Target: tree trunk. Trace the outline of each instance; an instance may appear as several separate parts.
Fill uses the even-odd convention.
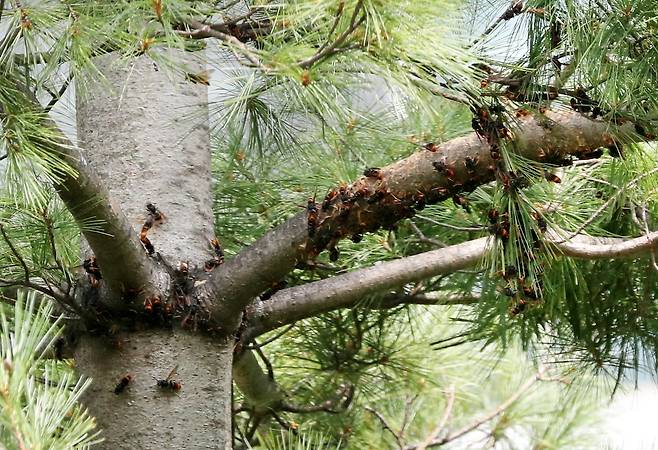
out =
[[[134,59],[128,64],[107,56],[97,63],[106,80],[86,86],[83,94],[78,93],[77,111],[78,141],[88,163],[108,188],[113,202],[122,209],[138,234],[146,217],[145,203],[152,202],[167,216],[164,223],[149,230],[148,237],[161,257],[172,267],[189,260],[190,268],[201,267],[211,254],[207,240],[214,237],[213,225],[206,86],[187,81],[182,73],[171,73],[144,56]],[[79,370],[95,380],[84,401],[102,428],[105,441],[101,449],[231,448],[231,381],[232,343],[181,329],[174,318],[173,328],[141,323],[137,319],[112,336],[84,335],[77,339],[75,357]],[[179,60],[184,57],[187,72],[199,72],[205,68],[193,59],[194,54],[173,52],[166,56]],[[155,379],[164,379],[176,365],[178,369],[173,379],[182,383],[180,391],[158,387]],[[117,394],[114,388],[126,373],[133,377],[123,391]],[[168,283],[160,283],[163,297],[170,294]]]

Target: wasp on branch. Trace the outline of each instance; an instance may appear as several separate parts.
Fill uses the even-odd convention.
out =
[[[91,286],[95,288],[98,287],[102,278],[101,274],[100,269],[97,263],[96,257],[93,256],[83,261],[83,266],[90,282]]]
[[[148,231],[156,224],[160,224],[165,220],[165,216],[156,206],[149,202],[146,205],[147,212],[147,216],[140,233],[140,239],[145,249],[149,255],[153,255],[155,253],[155,249],[153,245],[147,236]]]
[[[210,245],[214,252],[213,258],[208,260],[204,263],[204,272],[210,272],[216,267],[224,263],[225,256],[219,240],[214,238],[209,241]]]
[[[307,225],[308,233],[309,237],[314,237],[315,233],[318,223],[319,217],[318,219],[319,214],[316,201],[315,203],[315,196],[313,197],[309,197],[307,204]]]

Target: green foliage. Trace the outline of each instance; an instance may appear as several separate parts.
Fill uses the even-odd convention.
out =
[[[47,359],[61,330],[58,321],[52,322],[53,305],[47,301],[39,300],[33,292],[25,296],[21,293],[11,309],[3,305],[0,311],[0,356],[3,362],[0,372],[0,444],[6,449],[40,448],[56,449],[87,448],[99,440],[94,430],[95,422],[78,403],[79,397],[91,381],[78,379],[68,362]]]
[[[78,229],[49,188],[62,174],[76,175],[53,149],[62,138],[45,125],[46,114],[33,109],[32,94],[57,100],[74,78],[79,95],[85,95],[87,80],[101,78],[92,58],[115,50],[124,64],[143,54],[176,77],[187,71],[172,60],[170,49],[184,49],[209,58],[211,88],[220,77],[219,100],[210,105],[213,134],[214,207],[216,228],[229,257],[302,208],[309,197],[321,199],[331,187],[356,180],[366,167],[381,167],[408,156],[426,142],[441,142],[470,131],[469,107],[438,98],[437,92],[478,105],[545,107],[550,101],[568,104],[581,87],[611,123],[633,120],[646,137],[656,133],[658,110],[655,1],[584,2],[533,0],[524,3],[525,12],[499,23],[498,16],[510,6],[509,0],[458,3],[450,0],[323,0],[253,1],[259,20],[268,20],[269,32],[247,44],[221,38],[208,45],[185,38],[195,31],[180,25],[204,17],[220,22],[237,13],[233,2],[197,1],[39,1],[3,11],[8,31],[0,42],[1,153],[7,156],[0,215],[2,286],[13,286],[22,280],[71,285],[71,274],[78,261]],[[658,186],[656,145],[629,143],[635,136],[611,136],[622,150],[623,158],[614,158],[611,151],[594,163],[559,169],[520,158],[511,145],[501,145],[504,168],[518,175],[524,187],[510,188],[502,178],[469,194],[469,210],[448,202],[429,207],[394,231],[366,235],[361,243],[340,243],[340,261],[331,263],[321,254],[318,268],[300,267],[284,280],[293,285],[492,234],[488,214],[491,208],[510,216],[510,241],[498,240],[481,266],[365,298],[356,310],[329,313],[298,324],[269,349],[282,385],[297,401],[321,402],[345,384],[358,386],[357,396],[345,415],[298,420],[303,432],[320,431],[319,437],[262,436],[261,448],[393,447],[397,444],[365,406],[381,411],[399,429],[408,421],[407,439],[422,440],[439,419],[430,402],[446,407],[446,389],[453,384],[459,393],[450,421],[453,430],[504,400],[520,382],[516,346],[554,361],[611,372],[618,381],[626,368],[656,367],[658,348],[654,255],[626,262],[565,260],[543,237],[538,214],[559,239],[578,233],[614,237],[638,236],[656,227]],[[73,403],[81,390],[62,364],[30,359],[28,350],[19,350],[2,373],[10,382],[1,437],[15,447],[23,441],[57,448],[65,442],[92,443],[91,422]],[[567,448],[581,442],[589,410],[578,389],[542,386],[488,425],[487,438],[510,445],[521,435],[538,448]],[[451,318],[413,308],[372,309],[391,296],[411,296],[416,292],[477,297],[477,304],[451,311]],[[477,24],[496,25],[479,38],[467,28],[469,14]],[[40,310],[29,333],[43,332],[49,310]],[[507,82],[480,82],[491,70],[505,75]],[[554,185],[543,178],[545,170],[556,172],[563,182]],[[55,390],[34,381],[37,375],[58,382]],[[521,295],[525,286],[539,295],[531,301]],[[508,267],[513,265],[521,276],[504,279]],[[475,343],[486,346],[475,365]],[[505,124],[514,130],[515,119],[505,112]],[[428,342],[436,339],[438,352],[428,352]],[[508,348],[510,353],[503,357],[493,351]],[[44,419],[35,420],[37,404]],[[445,326],[450,320],[464,327]]]
[[[423,441],[441,420],[447,408],[451,408],[441,438],[465,427],[473,426],[473,430],[454,443],[494,443],[501,448],[535,448],[598,448],[599,442],[591,426],[597,419],[596,410],[605,399],[599,395],[608,390],[601,388],[598,396],[589,390],[598,383],[581,373],[577,380],[571,372],[555,370],[527,390],[521,390],[537,369],[529,365],[517,345],[510,345],[505,354],[490,349],[483,351],[478,345],[468,344],[435,352],[428,351],[428,341],[449,335],[463,327],[445,324],[450,316],[463,317],[464,309],[460,308],[439,312],[421,306],[399,310],[396,318],[391,311],[381,312],[363,309],[311,319],[298,325],[267,347],[279,381],[291,400],[303,404],[319,404],[336,395],[336,391],[346,384],[356,385],[356,395],[344,414],[326,416],[286,414],[281,417],[299,428],[300,434],[321,431],[331,444],[349,449],[372,448],[399,448],[398,442],[376,414],[380,414],[405,445]],[[489,420],[483,420],[511,399],[510,405]]]
[[[252,447],[253,450],[327,450],[340,448],[340,445],[333,445],[322,434],[307,433],[297,436],[291,433],[282,433],[271,432],[264,434],[259,434],[258,438],[259,442],[258,445]]]

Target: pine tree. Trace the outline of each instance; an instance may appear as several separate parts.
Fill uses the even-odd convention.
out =
[[[0,112],[5,179],[0,196],[0,249],[2,298],[13,305],[19,288],[38,292],[47,316],[53,304],[66,323],[65,357],[93,382],[82,399],[102,429],[105,448],[208,448],[297,446],[431,448],[483,434],[485,443],[528,442],[536,448],[568,446],[587,437],[575,425],[588,416],[588,405],[570,385],[588,379],[591,370],[611,373],[614,390],[630,368],[656,367],[655,277],[656,151],[655,3],[647,1],[583,2],[454,2],[449,0],[131,1],[14,1],[0,2],[4,35],[0,43]],[[0,428],[16,448],[26,448],[22,436],[40,436],[10,423]],[[474,381],[486,370],[492,383],[466,389],[460,377]],[[533,371],[515,370],[520,351],[538,365]],[[21,379],[28,386],[41,362],[37,357]],[[14,410],[33,399],[11,393]],[[4,378],[15,369],[4,346]],[[94,439],[86,421],[82,433],[81,447]],[[560,409],[541,405],[557,397]]]

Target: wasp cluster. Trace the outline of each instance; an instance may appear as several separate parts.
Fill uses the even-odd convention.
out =
[[[504,295],[512,299],[510,314],[514,316],[524,311],[528,305],[541,300],[542,296],[542,286],[541,275],[543,271],[543,264],[538,261],[537,253],[542,247],[541,235],[546,234],[548,227],[547,221],[541,213],[533,210],[531,217],[534,223],[530,228],[529,237],[523,226],[515,225],[520,223],[521,218],[516,216],[517,220],[511,221],[509,212],[500,213],[495,208],[488,211],[489,226],[488,230],[502,242],[504,249],[506,249],[513,229],[514,233],[522,243],[519,247],[520,253],[517,259],[517,265],[508,265],[502,270],[496,273],[503,279],[501,290]]]

